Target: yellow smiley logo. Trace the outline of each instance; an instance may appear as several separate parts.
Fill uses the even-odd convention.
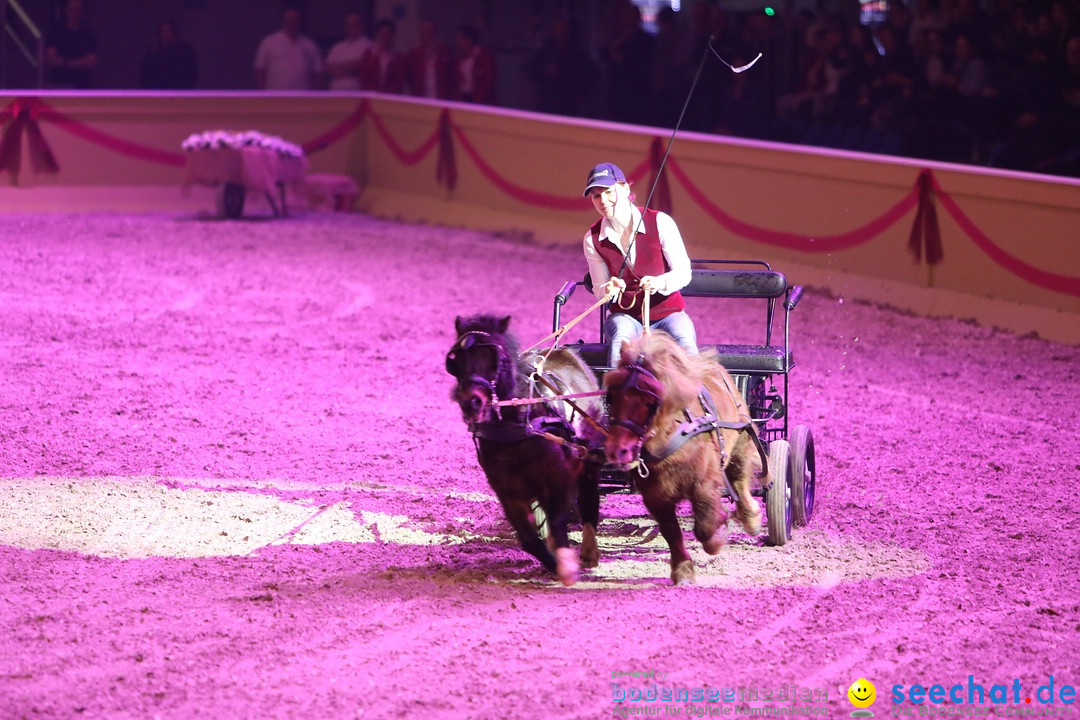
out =
[[[873,704],[876,698],[876,689],[874,685],[864,678],[860,678],[853,683],[848,690],[848,697],[853,706],[860,708],[866,708]]]

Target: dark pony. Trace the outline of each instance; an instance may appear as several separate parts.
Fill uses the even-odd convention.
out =
[[[599,389],[595,376],[574,351],[563,347],[550,353],[537,373],[538,354],[520,358],[514,338],[506,332],[511,318],[482,315],[454,320],[458,338],[446,358],[446,368],[458,380],[450,396],[459,406],[476,444],[478,460],[524,550],[538,559],[548,570],[556,572],[562,584],[571,585],[578,579],[579,566],[577,554],[570,546],[566,526],[576,496],[583,525],[581,564],[594,568],[598,562],[596,534],[599,512],[598,472],[602,459],[595,457],[603,443],[599,432],[577,410],[560,401],[522,405],[499,405],[502,400],[595,391]],[[601,416],[602,406],[599,396],[576,400],[576,405],[593,419]],[[535,501],[546,517],[551,547],[540,538],[532,508]]]
[[[749,534],[760,531],[761,510],[751,494],[752,471],[759,447],[746,404],[729,374],[710,351],[691,357],[666,333],[653,332],[623,344],[619,366],[604,376],[610,427],[605,449],[608,461],[640,475],[635,484],[669,546],[672,581],[678,585],[693,584],[695,572],[676,517],[676,507],[682,499],[691,502],[694,520],[693,532],[708,554],[717,554],[726,541],[727,515],[719,500],[724,484],[737,502],[736,517]]]

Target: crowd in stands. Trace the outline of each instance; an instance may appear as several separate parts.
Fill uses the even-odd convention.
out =
[[[644,23],[640,9],[629,0],[606,0],[586,32],[581,13],[568,13],[564,3],[535,3],[536,15],[515,40],[530,39],[523,53],[498,52],[508,46],[468,25],[455,27],[451,37],[429,20],[421,23],[413,47],[399,48],[395,22],[378,18],[369,29],[358,11],[343,18],[341,40],[323,49],[305,34],[301,11],[287,6],[279,29],[265,36],[253,56],[256,87],[272,90],[366,90],[498,105],[496,76],[510,60],[532,85],[535,111],[673,128],[680,121],[686,130],[1080,177],[1080,0],[892,0],[885,15],[874,20],[802,11],[793,16],[726,12],[722,1],[699,0],[678,13],[666,7]],[[55,80],[88,88],[96,47],[81,22],[83,0],[67,0],[68,9],[48,43],[47,59]],[[164,22],[143,61],[142,88],[195,88],[198,64],[175,23]],[[749,72],[735,74],[729,69],[751,61],[760,51],[765,58]]]
[[[257,49],[254,62],[257,88],[271,90],[364,90],[495,105],[495,60],[491,50],[479,42],[477,30],[464,24],[455,30],[453,49],[442,43],[434,23],[426,21],[421,24],[416,45],[408,50],[398,49],[396,24],[390,18],[377,20],[370,38],[366,32],[362,13],[350,11],[344,19],[345,37],[330,47],[324,59],[314,41],[304,34],[301,11],[293,6],[284,10],[282,28],[264,37]]]

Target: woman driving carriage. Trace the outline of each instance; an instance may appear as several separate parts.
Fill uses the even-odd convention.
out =
[[[649,328],[666,331],[690,354],[698,354],[695,325],[685,310],[685,302],[680,292],[691,280],[691,265],[680,233],[673,219],[665,213],[637,207],[629,184],[620,168],[610,163],[600,163],[589,172],[584,196],[590,198],[601,218],[587,230],[583,240],[584,251],[596,296],[604,299],[612,290],[618,293],[610,304],[604,330],[609,342],[609,366],[618,366],[622,343],[643,333],[642,305],[646,293],[650,294]]]

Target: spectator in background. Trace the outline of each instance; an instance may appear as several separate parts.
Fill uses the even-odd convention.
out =
[[[302,32],[302,19],[299,9],[290,6],[283,12],[283,21],[281,29],[263,38],[257,49],[254,65],[257,88],[267,90],[309,90],[314,88],[322,70],[321,54],[313,41]]]
[[[971,38],[962,33],[956,36],[953,45],[953,60],[950,66],[940,80],[939,85],[944,91],[956,93],[963,98],[972,98],[982,95],[987,89],[988,76],[986,63],[978,50],[974,45]]]
[[[577,117],[581,112],[580,102],[588,91],[587,83],[593,76],[592,63],[574,35],[569,19],[561,13],[554,21],[549,34],[540,48],[529,58],[524,67],[524,71],[537,87],[537,108],[540,112]]]
[[[642,124],[649,121],[649,106],[641,97],[647,89],[652,70],[655,41],[641,26],[640,10],[629,0],[619,0],[612,8],[610,22],[612,34],[601,50],[601,58],[606,67],[608,94],[607,112],[610,119],[620,122]]]
[[[360,88],[366,90],[397,94],[404,92],[406,80],[406,67],[404,57],[393,48],[396,38],[396,25],[390,19],[384,19],[377,22],[373,45],[368,49],[360,60],[359,72]]]
[[[325,65],[329,80],[329,90],[360,90],[359,74],[361,57],[373,46],[371,40],[366,36],[363,18],[359,12],[348,12],[344,19],[345,38],[332,46],[327,55]]]
[[[480,44],[476,30],[472,26],[463,25],[457,29],[455,39],[457,48],[455,90],[455,98],[462,101],[484,104],[495,104],[495,65],[494,56],[490,49]]]
[[[700,78],[688,105],[685,126],[692,131],[715,132],[723,126],[720,117],[723,111],[722,106],[730,97],[732,78],[725,67],[712,56],[713,50],[722,57],[729,58],[734,54],[728,35],[727,16],[717,3],[711,2],[702,2],[692,6],[691,25],[693,36],[691,55],[691,68],[700,68]]]
[[[417,45],[406,55],[407,75],[409,90],[414,96],[442,99],[449,99],[453,93],[454,64],[452,54],[449,48],[439,41],[436,25],[432,20],[424,20],[419,27]]]
[[[192,89],[197,85],[198,69],[196,56],[190,44],[180,36],[176,21],[167,18],[159,25],[156,38],[142,59],[139,81],[139,87],[145,89]]]
[[[676,12],[668,5],[659,11],[656,18],[657,30],[655,52],[652,65],[650,103],[652,111],[652,122],[659,127],[673,127],[676,123],[688,92],[691,77],[690,58],[690,44],[678,25]]]
[[[98,47],[96,37],[90,30],[85,21],[85,8],[83,0],[67,0],[64,6],[63,16],[46,36],[44,57],[49,86],[60,88],[85,89],[92,87],[92,75],[97,62]]]
[[[898,44],[895,32],[889,24],[883,24],[876,29],[876,36],[881,50],[880,59],[872,70],[869,83],[870,101],[873,108],[870,120],[873,127],[884,130],[899,132],[909,137],[914,125],[914,108],[915,88],[920,76],[914,54],[906,42]]]

